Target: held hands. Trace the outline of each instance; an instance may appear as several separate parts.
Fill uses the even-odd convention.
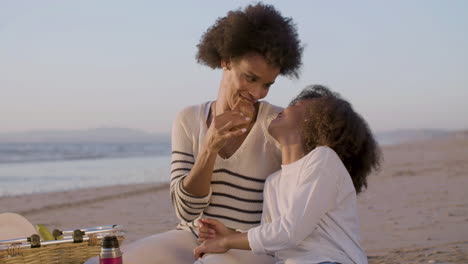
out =
[[[251,118],[245,116],[240,112],[236,110],[227,111],[219,115],[216,115],[216,102],[213,106],[213,110],[212,121],[210,126],[207,132],[206,139],[207,148],[216,153],[220,151],[224,146],[227,140],[241,135],[247,131],[245,125],[250,123]],[[239,102],[237,102],[233,109],[237,109]]]
[[[206,253],[223,253],[228,251],[229,249],[226,244],[225,242],[225,238],[217,238],[213,239],[210,239],[205,241],[200,245],[193,250],[193,252],[195,259],[197,259],[201,257]]]
[[[228,236],[228,235],[236,233],[236,231],[226,227],[226,226],[217,220],[208,218],[204,219],[200,219],[199,222],[199,237],[198,241],[203,242],[208,239],[222,238]]]
[[[203,242],[202,244],[194,249],[193,252],[195,259],[198,259],[206,253],[222,253],[228,251],[229,249],[226,243],[225,237],[232,234],[237,232],[227,227],[216,219],[199,219],[199,242]]]

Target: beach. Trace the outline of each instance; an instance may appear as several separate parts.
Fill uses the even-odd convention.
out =
[[[468,263],[468,132],[464,131],[435,139],[382,147],[384,160],[380,171],[370,176],[367,189],[358,196],[362,245],[369,257],[369,263]],[[126,244],[143,237],[172,229],[176,226],[177,220],[170,200],[168,184],[131,184],[69,191],[0,197],[0,212],[19,212],[34,224],[43,224],[51,229],[57,228],[64,230],[113,224],[123,225],[126,230]]]

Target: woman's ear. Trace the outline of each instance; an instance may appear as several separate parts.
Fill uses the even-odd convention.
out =
[[[231,62],[230,60],[226,60],[222,59],[221,62],[221,66],[223,69],[224,70],[230,70],[231,68],[230,69]]]

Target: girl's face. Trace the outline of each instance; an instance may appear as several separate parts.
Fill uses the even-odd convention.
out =
[[[228,69],[223,71],[225,80],[222,93],[230,109],[232,109],[240,96],[253,104],[267,95],[270,87],[275,81],[280,72],[280,68],[270,65],[263,56],[256,54],[248,54],[239,59],[235,59],[227,63],[223,63],[223,66]]]
[[[271,122],[268,129],[270,134],[281,143],[284,138],[292,136],[293,134],[300,135],[300,130],[304,123],[307,122],[307,114],[309,109],[310,111],[314,99],[305,99],[296,102],[296,103],[285,108],[283,112],[279,113],[277,117]]]

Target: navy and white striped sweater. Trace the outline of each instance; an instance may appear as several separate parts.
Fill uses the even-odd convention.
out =
[[[268,134],[268,126],[271,121],[282,109],[263,101],[260,105],[256,123],[238,150],[229,159],[216,158],[212,176],[210,192],[206,197],[195,197],[183,189],[182,180],[190,171],[194,164],[203,142],[207,131],[206,121],[210,107],[210,103],[187,107],[178,114],[173,125],[172,136],[172,155],[170,191],[173,204],[177,215],[181,222],[178,227],[196,233],[195,220],[201,217],[207,217],[217,219],[222,222],[228,227],[240,230],[247,230],[260,224],[263,198],[263,187],[266,177],[280,169],[281,161],[281,154],[278,143]]]

